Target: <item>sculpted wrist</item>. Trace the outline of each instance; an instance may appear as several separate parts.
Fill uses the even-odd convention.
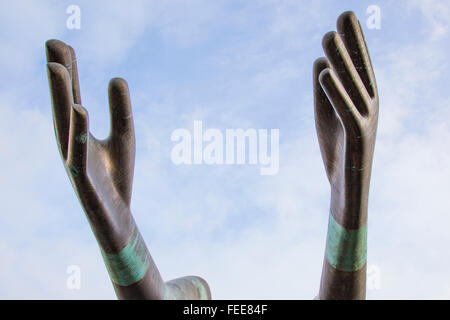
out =
[[[101,252],[111,279],[114,283],[123,286],[128,286],[137,282],[143,278],[149,268],[150,262],[150,254],[140,233],[136,226],[134,226],[130,237],[125,247],[117,253],[107,253],[101,248]]]
[[[357,229],[350,229],[343,226],[336,221],[331,213],[330,213],[327,236],[326,247],[326,258],[329,264],[339,271],[352,272],[360,269],[366,264],[367,248],[367,223]]]

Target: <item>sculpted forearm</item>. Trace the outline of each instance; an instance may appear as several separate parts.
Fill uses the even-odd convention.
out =
[[[128,237],[123,241],[122,245],[118,245],[117,238],[112,240],[114,245],[101,245],[107,241],[102,235],[103,241],[99,241],[101,253],[111,280],[117,295],[121,299],[162,299],[164,296],[164,282],[138,229],[134,221],[131,221],[131,230]],[[95,234],[104,235],[104,231],[100,230]],[[117,249],[110,249],[113,247]]]
[[[366,290],[366,267],[367,245],[367,212],[352,211],[343,211],[339,209],[330,209],[324,261],[320,289],[320,299],[364,299]],[[344,217],[353,216],[348,221],[352,220],[358,222],[352,225],[346,223]]]

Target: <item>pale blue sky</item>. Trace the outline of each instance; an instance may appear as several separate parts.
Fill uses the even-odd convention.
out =
[[[262,1],[174,1],[0,1],[0,162],[2,170],[0,185],[2,208],[0,215],[0,298],[65,299],[116,298],[95,240],[66,175],[55,144],[45,63],[44,42],[55,37],[71,44],[77,52],[83,103],[89,112],[91,129],[96,137],[105,137],[108,132],[107,85],[110,78],[120,76],[127,80],[130,88],[137,136],[137,151],[132,210],[149,248],[165,280],[189,274],[200,275],[210,283],[214,298],[246,299],[311,299],[318,293],[328,217],[329,191],[315,133],[312,100],[312,63],[322,54],[321,39],[326,32],[335,29],[336,19],[342,11],[353,10],[361,22],[372,59],[380,96],[380,115],[370,195],[368,264],[380,268],[381,288],[367,291],[370,299],[450,298],[449,206],[450,174],[449,126],[450,94],[448,89],[450,6],[447,0],[375,1]],[[259,166],[176,166],[170,161],[171,133],[177,128],[192,128],[194,120],[202,120],[205,128],[280,129],[280,170],[276,176],[259,176]],[[74,264],[82,268],[81,290],[71,291],[66,288],[66,267]],[[81,8],[81,30],[68,30],[66,8],[73,3]],[[368,5],[378,5],[381,10],[381,30],[367,29]]]

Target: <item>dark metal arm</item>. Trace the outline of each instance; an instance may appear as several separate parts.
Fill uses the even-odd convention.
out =
[[[367,213],[370,180],[378,117],[378,94],[373,70],[361,27],[353,12],[345,12],[337,20],[337,32],[328,32],[323,39],[323,46],[326,57],[318,58],[314,64],[314,91],[316,127],[322,156],[331,189],[330,212],[325,255],[319,294],[319,299],[364,299],[366,292]]]
[[[186,277],[164,282],[133,219],[130,208],[135,157],[135,138],[129,90],[125,80],[117,78],[111,80],[108,88],[111,124],[110,136],[104,140],[98,140],[89,132],[88,113],[82,105],[75,53],[71,47],[58,40],[50,40],[46,42],[47,66],[56,139],[65,168],[98,242],[107,268],[118,298],[123,299],[211,299],[210,290],[206,281],[198,277]]]

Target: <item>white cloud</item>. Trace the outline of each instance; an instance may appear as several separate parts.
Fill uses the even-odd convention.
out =
[[[450,23],[450,9],[446,0],[414,0],[409,3],[410,8],[418,8],[426,19],[427,23],[427,28],[423,32],[428,35],[432,41],[436,41],[441,40],[447,36],[448,36],[448,32]]]

